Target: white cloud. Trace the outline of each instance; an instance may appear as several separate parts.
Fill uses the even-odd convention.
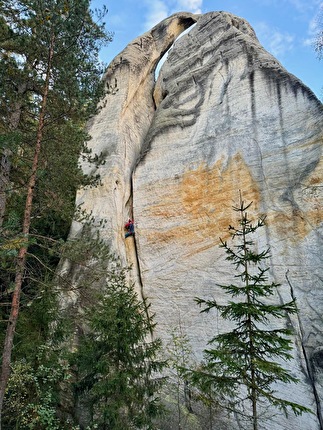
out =
[[[274,31],[271,35],[270,39],[269,40],[269,46],[268,50],[275,56],[277,57],[281,57],[287,52],[292,50],[294,45],[294,36],[288,33],[282,33],[278,31]]]
[[[321,0],[305,0],[307,1],[301,0],[284,0],[288,3],[290,3],[292,7],[293,7],[301,13],[305,13],[307,11],[312,11],[321,5]]]
[[[164,19],[168,17],[169,13],[167,4],[164,1],[160,0],[154,0],[153,2],[149,1],[147,3],[147,12],[145,17],[144,26],[144,31],[150,30],[150,29]]]
[[[164,19],[176,12],[183,11],[198,14],[202,13],[203,0],[143,0],[147,7],[147,11],[145,15],[144,26],[144,32],[150,29]]]
[[[258,0],[258,4],[261,4],[265,6],[270,6],[274,8],[278,8],[283,5],[287,5],[292,8],[299,13],[302,14],[310,12],[318,8],[322,2],[322,0]]]
[[[293,7],[298,10],[298,11],[303,12],[310,7],[309,1],[299,0],[288,0],[288,3],[290,3],[292,7]]]
[[[317,17],[314,17],[310,22],[308,28],[308,37],[303,40],[303,45],[306,46],[313,46],[315,40],[319,30],[319,27]]]
[[[270,53],[276,57],[281,59],[285,53],[292,50],[294,46],[295,36],[285,32],[283,33],[277,30],[271,28],[265,23],[259,23],[254,26],[257,35],[261,43]]]
[[[307,30],[308,37],[303,40],[303,45],[308,46],[313,46],[317,37],[318,37],[319,32],[323,30],[323,2],[320,2],[318,10],[314,17],[310,20],[308,27],[308,32]]]
[[[202,13],[201,8],[202,8],[203,0],[178,0],[177,3],[177,7],[182,10],[187,12],[198,13],[196,14]]]
[[[122,28],[123,23],[126,21],[126,16],[123,14],[110,14],[109,16],[108,14],[107,22],[108,26],[111,26],[115,28]]]

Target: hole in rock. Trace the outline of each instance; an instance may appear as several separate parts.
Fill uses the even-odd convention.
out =
[[[177,40],[178,40],[183,36],[191,31],[196,25],[196,23],[195,23],[185,30],[176,38],[174,42],[171,46],[164,54],[159,61],[155,69],[155,79],[156,81],[158,77],[162,66],[166,60],[168,56],[169,53],[173,47]]]

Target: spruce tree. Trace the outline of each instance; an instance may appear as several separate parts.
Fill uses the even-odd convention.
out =
[[[158,415],[159,407],[158,393],[163,379],[159,375],[165,363],[157,357],[161,354],[161,343],[159,339],[149,341],[154,324],[148,314],[147,303],[139,300],[132,286],[127,282],[125,269],[116,265],[110,266],[106,283],[97,294],[93,303],[85,311],[85,322],[89,329],[79,337],[79,344],[73,358],[75,365],[77,380],[75,384],[75,396],[82,405],[82,411],[89,410],[90,412],[86,425],[103,430],[135,428],[153,429],[153,419]]]
[[[208,394],[212,391],[216,398],[226,398],[232,411],[242,413],[242,406],[249,405],[251,412],[246,418],[251,421],[253,430],[258,430],[260,406],[273,406],[286,412],[289,408],[297,415],[310,411],[306,407],[282,398],[275,391],[272,384],[278,382],[295,384],[298,380],[279,363],[291,359],[292,343],[290,339],[292,332],[289,328],[269,328],[270,324],[291,314],[295,314],[297,310],[295,299],[285,303],[272,304],[273,297],[280,285],[268,279],[269,268],[264,264],[270,255],[270,250],[256,251],[256,231],[265,225],[265,218],[260,218],[255,222],[251,221],[247,212],[252,203],[245,204],[240,197],[240,204],[232,209],[239,214],[238,226],[228,226],[232,244],[221,240],[221,246],[227,255],[226,259],[232,263],[236,272],[234,276],[235,283],[225,285],[217,284],[232,299],[226,304],[221,304],[216,300],[207,300],[196,297],[196,302],[203,307],[202,312],[208,312],[215,308],[221,317],[234,323],[234,328],[230,331],[214,336],[209,342],[209,348],[205,350],[205,363],[197,370],[190,373],[197,386]]]

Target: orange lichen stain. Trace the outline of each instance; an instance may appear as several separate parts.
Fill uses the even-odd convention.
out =
[[[232,206],[239,206],[239,190],[241,190],[243,200],[248,202],[253,201],[253,210],[256,210],[259,205],[259,190],[247,166],[238,152],[224,168],[221,159],[211,168],[205,165],[201,165],[196,171],[189,171],[184,174],[181,186],[181,192],[183,205],[192,222],[193,227],[197,226],[197,230],[200,236],[207,237],[211,236],[216,238],[221,237],[224,239],[228,238],[228,225],[236,222],[237,214],[232,210]]]
[[[293,242],[298,241],[297,235],[295,233],[295,227],[296,217],[291,214],[287,212],[280,211],[269,211],[266,218],[266,222],[269,227],[275,231],[276,235],[282,239],[289,242]],[[293,232],[293,234],[290,233]]]
[[[269,211],[267,218],[267,223],[275,229],[277,235],[291,242],[297,243],[302,240],[312,231],[319,227],[323,220],[323,158],[322,157],[315,168],[293,193],[294,203],[292,204],[285,203],[280,212]]]
[[[297,243],[302,240],[312,231],[322,223],[323,219],[323,210],[318,208],[304,211],[300,210],[292,210],[284,212],[269,212],[266,221],[269,226],[275,229],[276,235],[289,242]]]
[[[242,198],[245,202],[254,202],[249,212],[256,214],[259,207],[260,195],[257,183],[254,180],[248,167],[238,152],[226,165],[221,159],[212,166],[207,166],[205,162],[193,170],[187,170],[176,182],[161,184],[159,188],[161,204],[150,206],[149,211],[150,215],[169,219],[173,218],[165,230],[159,229],[158,240],[163,242],[176,241],[185,242],[190,252],[201,252],[220,243],[220,236],[224,241],[229,238],[228,228],[230,224],[236,225],[239,216],[231,207],[239,205],[239,190],[241,190]]]
[[[322,181],[322,177],[314,176],[315,177],[311,177],[309,180],[309,184],[311,185],[320,184]]]

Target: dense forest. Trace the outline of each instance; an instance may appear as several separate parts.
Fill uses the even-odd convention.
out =
[[[227,349],[244,348],[241,353],[253,362],[258,352],[255,343],[249,348],[251,338],[263,345],[263,335],[253,323],[255,304],[279,286],[267,282],[266,270],[252,275],[247,268],[267,258],[269,251],[257,254],[248,249],[253,245],[246,237],[264,225],[264,219],[253,225],[246,215],[246,206],[242,200],[235,209],[239,213],[238,224],[232,239],[242,238],[241,253],[233,271],[242,266],[241,280],[243,287],[229,290],[232,295],[245,295],[250,307],[244,310],[222,309],[224,318],[232,316],[245,329],[211,341],[217,342],[218,350],[206,350],[205,363],[193,363],[189,339],[179,329],[174,329],[171,343],[163,347],[160,340],[151,338],[155,321],[149,310],[149,303],[140,301],[128,280],[127,269],[119,265],[117,256],[111,254],[107,246],[93,231],[90,214],[75,206],[75,191],[81,187],[95,187],[101,178],[83,175],[79,160],[100,163],[100,154],[92,154],[87,148],[88,136],[85,125],[97,111],[99,102],[105,93],[102,78],[104,66],[99,60],[100,48],[112,41],[112,34],[105,29],[106,9],[91,11],[89,0],[0,0],[0,149],[1,155],[0,190],[0,301],[1,325],[0,430],[24,429],[51,430],[157,428],[212,429],[214,415],[222,407],[229,413],[239,407],[239,398],[233,399],[240,386],[250,394],[252,412],[244,417],[258,430],[257,406],[263,396],[281,409],[290,409],[296,414],[306,412],[306,408],[275,397],[270,389],[270,382],[280,377],[283,382],[295,381],[283,368],[271,366],[262,355],[263,373],[253,368],[249,378],[241,377],[251,368],[241,367],[235,357],[227,358]],[[274,348],[279,355],[289,359],[289,332],[283,331],[267,338],[267,352]],[[62,292],[77,289],[87,307],[80,312],[71,312],[62,305]],[[57,269],[63,259],[78,268],[81,280],[76,288],[70,275],[63,276]],[[296,312],[296,305],[293,301],[271,310],[260,306],[264,323],[270,311],[278,319],[286,312]],[[68,239],[71,221],[77,217],[84,225],[83,236],[73,240]],[[207,312],[218,305],[199,298],[197,302]],[[103,277],[99,274],[106,273],[106,286],[97,289],[96,280]],[[221,243],[230,260],[234,260],[229,243]],[[317,38],[317,51],[322,53],[322,34]],[[265,373],[267,377],[265,388],[259,386]],[[241,338],[250,340],[242,345]]]

